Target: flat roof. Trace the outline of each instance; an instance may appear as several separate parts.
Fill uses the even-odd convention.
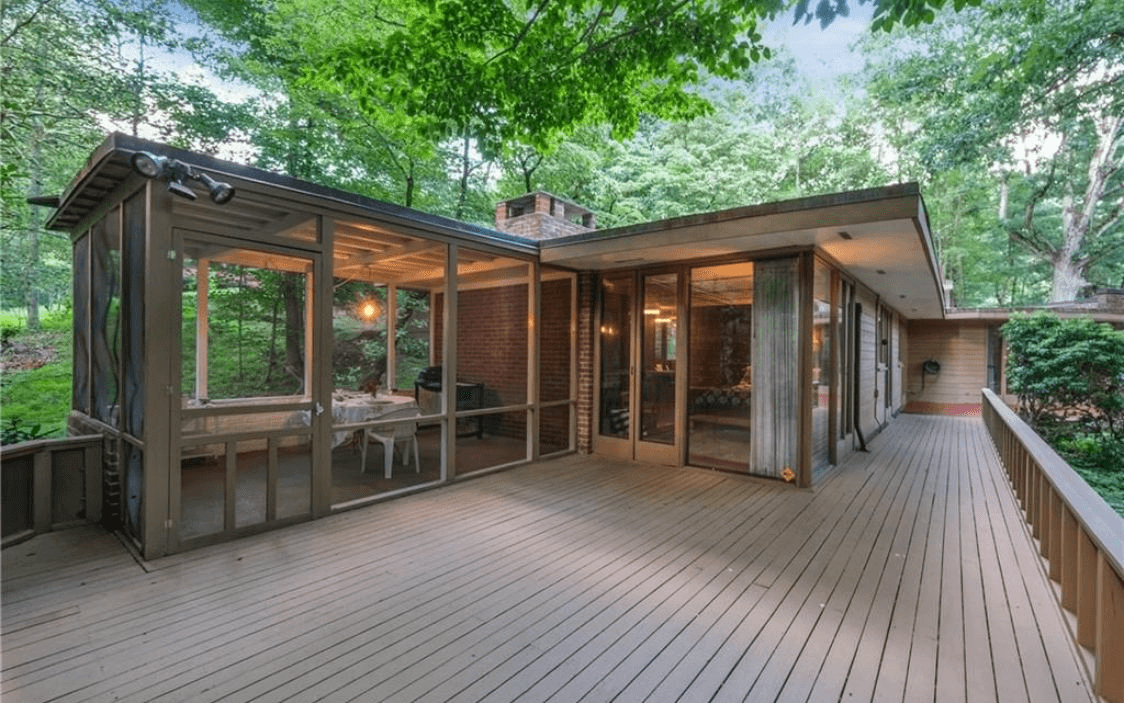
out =
[[[682,260],[750,252],[817,247],[845,268],[846,272],[879,295],[885,303],[909,318],[944,318],[943,284],[932,244],[927,213],[917,183],[905,184],[796,199],[686,216],[592,232],[541,242],[541,262],[586,270],[596,270],[655,265]]]
[[[126,197],[144,181],[131,167],[130,158],[135,151],[149,151],[186,162],[242,189],[267,189],[323,209],[363,216],[387,226],[473,244],[488,244],[524,254],[538,254],[542,262],[585,272],[640,267],[740,253],[755,253],[816,247],[842,266],[848,274],[880,296],[884,303],[909,318],[940,319],[945,317],[943,284],[932,244],[926,208],[916,183],[816,196],[710,212],[585,233],[539,242],[267,171],[117,133],[107,136],[74,179],[47,223],[49,229],[73,231],[110,201]],[[237,207],[237,197],[228,207]]]

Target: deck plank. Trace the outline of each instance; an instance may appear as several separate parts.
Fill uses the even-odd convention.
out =
[[[153,562],[138,562],[111,536],[90,527],[50,533],[3,551],[2,594],[3,697],[5,701],[349,701],[560,701],[843,700],[1092,701],[1087,678],[1016,502],[980,420],[904,415],[871,441],[871,454],[857,453],[824,474],[813,491],[724,473],[569,456],[457,483],[452,486]]]

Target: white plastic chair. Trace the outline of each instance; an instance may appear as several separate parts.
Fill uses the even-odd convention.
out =
[[[417,421],[404,421],[366,429],[361,444],[361,473],[366,473],[367,466],[366,460],[368,442],[377,441],[383,445],[385,458],[385,479],[392,479],[392,471],[394,450],[399,441],[409,440],[402,453],[402,465],[407,466],[411,444],[412,446],[416,473],[420,474],[420,463],[418,446],[416,436],[418,425]],[[392,411],[378,418],[380,421],[404,418],[417,418],[420,414],[418,407],[408,407]]]

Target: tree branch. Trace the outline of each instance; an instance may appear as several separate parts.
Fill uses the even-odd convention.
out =
[[[55,0],[40,0],[39,3],[27,18],[15,25],[7,35],[0,42],[0,46],[6,46],[11,39],[22,29],[32,23],[38,15],[47,5],[51,4]]]

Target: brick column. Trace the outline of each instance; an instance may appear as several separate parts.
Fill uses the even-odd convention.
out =
[[[592,450],[592,435],[594,428],[594,355],[594,287],[596,278],[594,273],[581,273],[578,277],[577,348],[577,387],[576,410],[577,422],[576,433],[577,451],[581,454],[590,454]]]

